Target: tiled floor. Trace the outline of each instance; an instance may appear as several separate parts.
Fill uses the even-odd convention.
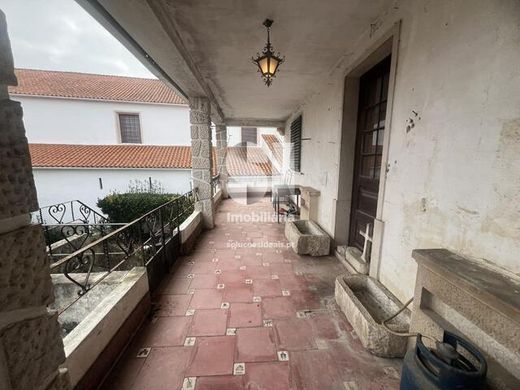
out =
[[[334,257],[313,258],[296,256],[286,245],[283,222],[237,222],[229,216],[239,216],[268,218],[272,209],[267,198],[252,204],[244,205],[231,200],[224,201],[218,209],[215,229],[204,233],[191,256],[180,259],[177,271],[166,278],[153,299],[156,309],[105,384],[105,389],[198,389],[221,390],[246,389],[257,390],[296,389],[336,390],[398,389],[401,360],[376,358],[364,350],[352,328],[334,302],[334,277],[345,271]]]

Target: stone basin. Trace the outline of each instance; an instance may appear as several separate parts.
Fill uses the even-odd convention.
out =
[[[399,310],[403,305],[380,282],[366,275],[341,275],[336,278],[335,293],[336,301],[352,326],[364,346],[370,353],[382,357],[403,357],[407,349],[407,338],[395,335],[382,326],[381,322]],[[410,317],[410,311],[406,309],[386,324],[394,331],[405,332],[409,331]]]
[[[330,250],[330,238],[315,222],[308,220],[301,220],[297,221],[287,221],[285,227],[285,235],[291,246],[296,253],[301,255],[320,256],[325,256],[329,254]]]

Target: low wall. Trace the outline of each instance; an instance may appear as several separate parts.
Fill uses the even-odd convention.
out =
[[[202,213],[199,211],[195,211],[180,225],[181,250],[181,254],[188,254],[193,248],[195,244],[197,238],[202,231]]]
[[[73,387],[77,385],[115,336],[118,331],[139,304],[149,293],[146,269],[142,267],[134,267],[113,289],[63,340],[66,357],[64,366],[68,368]]]

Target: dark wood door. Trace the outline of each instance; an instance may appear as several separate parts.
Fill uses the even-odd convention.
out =
[[[360,80],[359,106],[357,124],[356,148],[349,237],[349,245],[363,250],[364,238],[359,232],[365,231],[368,223],[372,224],[376,216],[379,182],[382,169],[382,154],[385,129],[385,123],[390,67],[390,56],[363,75]]]

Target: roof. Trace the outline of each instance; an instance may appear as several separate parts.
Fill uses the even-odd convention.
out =
[[[65,144],[40,144],[34,143],[29,145],[33,167],[46,168],[126,168],[149,169],[191,169],[191,146],[126,145],[122,144],[114,145],[87,145]],[[264,152],[258,147],[228,147],[227,165],[229,176],[269,176],[277,172]],[[216,167],[215,148],[213,154],[213,166]]]
[[[15,69],[15,73],[18,80],[18,85],[9,87],[9,93],[16,95],[23,95],[79,99],[147,103],[176,104],[186,104],[185,100],[160,80],[117,76],[80,73],[29,69]]]
[[[276,135],[272,134],[263,134],[262,136],[272,155],[279,164],[282,164],[283,158],[283,147],[280,141]]]
[[[261,147],[244,147],[228,147],[226,165],[229,176],[270,176],[274,174],[279,174],[275,167],[273,167],[270,160]]]

